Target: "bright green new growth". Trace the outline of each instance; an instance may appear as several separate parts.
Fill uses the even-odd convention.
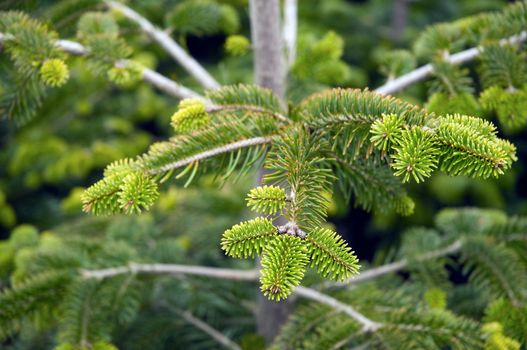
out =
[[[330,278],[335,280],[344,281],[350,278],[354,275],[358,273],[359,266],[358,261],[352,250],[342,238],[335,232],[328,229],[321,228],[313,231],[307,235],[306,240],[308,243],[308,251],[310,255],[311,265],[316,268],[317,272],[325,278]]]
[[[406,182],[412,177],[417,183],[424,181],[425,178],[430,177],[431,173],[437,166],[437,158],[438,150],[432,137],[429,136],[427,129],[424,130],[418,127],[413,127],[408,131],[403,133],[398,143],[393,147],[395,151],[394,160],[392,166],[395,170],[394,174],[398,176],[403,176],[403,181]]]
[[[288,297],[296,286],[299,285],[304,275],[305,268],[309,260],[307,256],[305,246],[300,238],[286,235],[281,235],[272,241],[264,250],[261,262],[262,267],[262,271],[260,279],[261,287],[261,291],[270,299],[279,301]]]
[[[253,211],[271,215],[277,212],[282,210],[286,204],[286,196],[285,192],[282,188],[275,186],[261,186],[253,189],[250,192],[247,196],[247,204]]]
[[[388,152],[394,144],[398,144],[400,141],[402,132],[401,128],[404,124],[404,120],[403,120],[396,115],[392,114],[390,115],[383,115],[381,119],[376,120],[371,127],[371,133],[373,134],[370,139],[373,144],[379,149],[384,152]]]
[[[270,217],[245,221],[224,232],[222,248],[230,256],[244,258],[262,254],[262,292],[273,300],[286,299],[301,282],[308,265],[324,277],[344,282],[358,272],[359,265],[353,251],[337,233],[326,228],[327,207],[334,192],[367,209],[410,215],[415,205],[402,184],[412,179],[423,182],[436,168],[450,175],[465,175],[478,178],[497,177],[504,173],[516,159],[514,146],[498,137],[493,124],[468,115],[479,115],[478,101],[473,98],[468,70],[451,65],[444,59],[461,48],[484,45],[479,67],[483,90],[479,101],[484,109],[495,113],[505,128],[513,132],[525,125],[525,57],[515,45],[496,46],[497,41],[525,30],[526,2],[517,2],[498,14],[486,14],[449,24],[441,24],[426,31],[415,47],[416,55],[430,60],[435,71],[428,111],[403,101],[364,90],[337,89],[313,95],[296,105],[282,102],[269,90],[247,85],[228,86],[205,93],[208,100],[182,100],[172,122],[177,134],[168,141],[153,144],[148,152],[136,158],[115,162],[106,167],[104,178],[83,193],[84,210],[95,214],[136,213],[149,209],[159,196],[157,186],[172,177],[188,184],[201,175],[216,175],[220,181],[236,178],[264,164],[270,172],[263,181],[269,184],[252,190],[248,196],[248,206]],[[394,275],[376,285],[354,286],[343,293],[328,291],[338,302],[351,304],[368,317],[384,325],[373,333],[363,331],[349,315],[308,303],[312,317],[285,338],[302,337],[300,346],[283,346],[278,348],[328,349],[341,347],[406,348],[408,344],[433,348],[478,349],[484,345],[488,350],[519,349],[518,339],[525,339],[526,323],[525,224],[491,212],[473,213],[469,211],[445,212],[437,218],[440,233],[420,232],[428,240],[422,245],[413,235],[414,253],[448,248],[466,269],[468,286],[491,298],[500,298],[486,309],[484,333],[477,322],[450,311],[445,295],[425,284],[438,277],[420,280],[422,271],[444,272],[445,256],[421,263],[417,255],[403,254],[401,258],[413,280],[402,282]],[[0,271],[15,263],[11,290],[0,294],[0,339],[15,333],[28,320],[39,322],[53,309],[53,321],[60,322],[57,350],[113,350],[110,340],[110,314],[120,313],[118,322],[135,318],[140,306],[137,295],[124,306],[107,307],[114,291],[128,298],[119,278],[88,280],[79,276],[80,269],[125,267],[131,261],[164,261],[170,249],[159,255],[142,255],[143,251],[132,248],[132,232],[119,233],[127,239],[76,239],[87,246],[71,251],[71,241],[49,256],[34,250],[39,235],[29,227],[20,227],[0,249]],[[6,93],[1,96],[0,111],[13,118],[30,118],[43,99],[47,86],[62,85],[60,64],[50,66],[42,73],[45,62],[65,62],[65,54],[56,43],[58,35],[45,26],[18,12],[1,12],[0,32],[5,33],[2,45],[14,64],[6,68]],[[95,12],[83,15],[78,23],[77,38],[87,50],[83,60],[98,74],[119,85],[129,85],[140,77],[141,70],[125,59],[131,55],[131,49],[119,35],[119,27],[112,14]],[[302,81],[313,76],[320,83],[350,85],[351,68],[342,59],[344,40],[331,31],[325,37],[299,51],[291,74]],[[234,33],[240,23],[233,7],[214,0],[183,0],[165,19],[177,34]],[[391,78],[414,68],[416,60],[409,52],[401,51],[391,54],[383,72]],[[483,234],[477,228],[493,221],[509,225],[505,228],[488,227]],[[131,285],[142,276],[125,273],[123,280]],[[455,299],[457,290],[449,288],[448,302]],[[238,39],[236,50],[250,44]],[[63,245],[56,236],[48,245]],[[424,301],[413,306],[416,297],[424,295]],[[152,237],[153,246],[159,243],[159,236]]]
[[[45,61],[42,65],[40,69],[40,75],[43,82],[47,85],[54,87],[59,87],[65,84],[69,77],[69,73],[68,68],[62,60],[58,59],[51,59]]]
[[[226,52],[233,56],[242,56],[248,53],[251,45],[250,41],[244,36],[240,35],[232,35],[226,38],[225,47]]]
[[[125,65],[114,66],[110,69],[107,74],[109,80],[120,86],[128,86],[138,82],[141,78],[143,72],[143,68],[140,64],[133,62],[129,62]]]
[[[137,165],[131,159],[125,159],[109,164],[104,172],[104,179],[86,190],[82,196],[83,210],[94,212],[104,215],[118,212],[127,214],[138,213],[145,209],[147,209],[155,202],[159,195],[157,182],[150,176],[137,169]]]
[[[262,250],[271,240],[270,238],[277,235],[277,229],[270,220],[263,218],[258,218],[241,223],[224,232],[221,242],[221,245],[226,254],[233,257],[242,258],[254,257],[256,254],[260,254]]]
[[[425,293],[423,297],[424,300],[431,309],[445,310],[447,305],[447,295],[442,289],[435,287],[434,288],[428,289]]]
[[[159,195],[157,188],[157,183],[151,178],[141,173],[137,172],[128,175],[124,178],[122,183],[119,187],[119,200],[118,198],[119,205],[126,214],[139,213],[145,208],[149,208],[155,201]]]
[[[485,324],[482,328],[483,332],[488,335],[485,346],[485,350],[503,349],[504,350],[518,350],[521,348],[521,344],[517,341],[509,337],[504,334],[502,324],[495,322]]]
[[[302,280],[304,271],[308,264],[316,269],[321,276],[335,280],[344,281],[356,274],[359,268],[358,261],[352,250],[342,238],[335,232],[322,228],[305,233],[293,222],[289,222],[285,225],[275,227],[270,220],[263,218],[258,218],[239,224],[224,232],[221,242],[222,248],[228,256],[240,258],[252,257],[263,252],[262,263],[261,290],[271,299],[278,300],[286,298]],[[273,192],[283,194],[283,189],[271,186]],[[286,255],[291,254],[298,257],[302,263],[295,263],[293,258]],[[258,187],[256,192],[262,192]],[[251,193],[255,192],[254,188]]]
[[[376,121],[371,128],[371,140],[380,150],[385,151],[391,146],[393,153],[393,159],[392,166],[395,170],[394,174],[403,177],[403,181],[407,183],[412,177],[417,183],[425,180],[437,168],[449,175],[462,175],[481,178],[496,177],[504,173],[516,159],[514,146],[508,142],[496,137],[496,128],[489,122],[478,118],[457,114],[438,117],[420,127],[416,126],[411,127],[404,125],[390,116],[386,116],[381,120]]]
[[[179,110],[175,112],[171,118],[171,124],[177,133],[188,133],[200,128],[209,122],[209,116],[202,101],[194,99],[187,99],[181,101],[179,105]]]

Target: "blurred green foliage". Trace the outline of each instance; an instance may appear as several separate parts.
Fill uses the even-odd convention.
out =
[[[242,198],[253,180],[246,178],[217,190],[208,177],[186,189],[166,184],[153,211],[138,217],[90,218],[81,213],[81,194],[83,189],[101,177],[103,168],[113,161],[143,153],[151,143],[171,135],[170,117],[179,102],[136,80],[137,71],[107,70],[112,57],[100,57],[96,66],[89,65],[81,58],[70,57],[65,61],[67,72],[59,64],[51,68],[62,73],[62,79],[49,81],[49,85],[64,85],[60,88],[44,88],[47,96],[34,106],[34,112],[20,124],[9,119],[5,108],[0,107],[0,238],[0,287],[17,282],[41,269],[37,257],[45,259],[46,253],[66,243],[75,249],[61,263],[81,268],[110,267],[130,261],[230,266],[219,247],[220,233],[247,216]],[[406,25],[398,41],[392,38],[393,1],[300,0],[298,53],[288,84],[290,99],[295,100],[331,86],[372,88],[425,62],[427,47],[411,47],[414,41],[427,25],[504,7],[506,0],[469,0],[409,1]],[[400,218],[394,211],[366,216],[358,209],[349,210],[345,199],[337,198],[330,209],[339,231],[347,234],[360,256],[384,262],[400,243],[416,237],[407,232],[400,236],[401,229],[415,224],[432,226],[434,214],[442,207],[467,205],[501,209],[510,214],[527,214],[526,131],[523,123],[507,123],[509,115],[525,113],[525,85],[518,86],[514,94],[505,94],[507,86],[491,77],[475,82],[479,96],[466,90],[463,82],[454,96],[428,83],[417,85],[403,92],[400,97],[438,113],[461,112],[495,118],[504,126],[503,131],[519,148],[519,159],[512,172],[497,180],[477,180],[436,174],[426,187],[407,186],[416,203],[414,216]],[[203,279],[165,278],[140,281],[116,279],[130,295],[123,314],[109,315],[101,312],[102,317],[116,317],[119,328],[99,330],[104,338],[111,338],[122,349],[214,349],[218,344],[177,316],[181,310],[192,310],[193,314],[238,340],[244,349],[264,348],[262,338],[255,334],[253,315],[256,286]],[[246,41],[228,43],[233,34],[250,38],[245,0],[166,0],[160,1],[132,0],[127,3],[160,27],[167,28],[176,39],[204,64],[222,84],[252,81],[252,54]],[[97,45],[115,45],[117,34],[125,41],[115,53],[116,57],[127,56],[194,89],[200,89],[159,47],[137,34],[137,28],[116,13],[106,13],[98,2],[85,0],[8,1],[0,2],[0,10],[19,9],[45,21],[64,39],[98,35]],[[476,297],[468,303],[462,296],[466,291],[462,286],[445,294],[441,289],[430,288],[420,297],[431,308],[442,310],[447,303],[464,314],[473,314],[504,325],[504,335],[519,339],[527,333],[517,325],[526,323],[524,313],[509,313],[509,300],[498,300],[484,311]],[[24,323],[20,337],[5,345],[6,349],[51,349],[54,345],[57,326],[64,343],[76,338],[74,326],[49,324],[43,315],[37,327]],[[7,55],[0,51],[0,97],[4,98],[11,83]],[[432,244],[437,237],[431,232],[420,232],[420,239]],[[448,77],[466,74],[446,67],[443,73]],[[488,103],[489,95],[508,100],[498,105]],[[79,293],[89,292],[92,287],[87,284],[77,286]],[[39,72],[46,77],[50,68],[42,65]],[[492,63],[508,53],[497,52]],[[250,262],[241,262],[236,267],[251,267]],[[372,299],[378,296],[379,290],[373,287]]]

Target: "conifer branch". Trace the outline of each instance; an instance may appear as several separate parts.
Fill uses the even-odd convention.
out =
[[[89,279],[105,279],[128,273],[139,274],[180,275],[194,275],[221,279],[241,281],[257,281],[259,277],[259,270],[241,270],[198,266],[167,264],[143,264],[131,263],[127,266],[123,266],[98,270],[81,270],[82,278]],[[293,293],[304,298],[319,302],[327,305],[350,316],[361,324],[364,332],[374,332],[379,329],[382,325],[369,319],[357,311],[349,305],[343,303],[334,298],[310,288],[299,286],[294,289]]]
[[[186,87],[177,83],[174,81],[155,71],[145,67],[144,66],[142,74],[142,79],[146,82],[171,96],[178,98],[197,98],[204,99],[201,95]],[[88,54],[89,50],[80,43],[68,40],[56,40],[56,46],[63,50],[63,51],[76,56],[83,56]],[[122,60],[115,62],[116,66],[121,67],[125,66],[131,61],[127,60]],[[0,44],[9,39],[8,35],[0,32]]]
[[[414,84],[427,78],[433,74],[433,64],[426,64],[410,72],[388,82],[374,90],[375,91],[381,94],[392,94],[400,91]],[[459,65],[471,61],[480,55],[483,51],[483,47],[474,47],[448,56],[445,60],[447,62],[454,65]],[[517,35],[512,36],[508,38],[505,38],[499,41],[500,45],[520,43],[527,40],[527,32],[524,31]]]
[[[126,17],[140,26],[141,30],[144,32],[168,52],[171,57],[173,58],[206,89],[212,89],[219,88],[220,84],[192,57],[165,32],[157,28],[148,20],[132,9],[121,3],[113,1],[105,1],[105,4],[111,9],[119,11]]]
[[[296,48],[298,20],[298,0],[284,0],[284,14],[283,35],[286,48],[287,52],[287,63],[288,67],[292,66],[296,58]]]
[[[173,169],[179,168],[183,166],[209,158],[220,154],[229,152],[240,149],[257,145],[261,145],[269,143],[272,141],[272,136],[265,137],[255,137],[231,143],[218,147],[205,151],[183,159],[165,165],[159,168],[151,170],[150,173],[153,174],[163,173]]]

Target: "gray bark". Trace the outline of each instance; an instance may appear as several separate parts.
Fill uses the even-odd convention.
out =
[[[255,82],[259,85],[271,89],[283,100],[285,99],[286,77],[286,69],[280,21],[280,0],[250,0],[249,4],[250,10],[251,33],[254,56]]]
[[[392,21],[392,26],[391,37],[393,41],[397,43],[401,41],[404,30],[407,24],[408,4],[409,0],[393,0]]]
[[[286,82],[286,69],[280,21],[280,0],[250,0],[249,4],[250,10],[251,32],[254,55],[255,84],[271,89],[285,104]],[[292,311],[293,303],[289,299],[279,302],[269,301],[263,294],[259,293],[256,315],[257,332],[264,337],[267,342],[271,342],[276,336]],[[257,179],[258,185],[265,171],[260,170]]]

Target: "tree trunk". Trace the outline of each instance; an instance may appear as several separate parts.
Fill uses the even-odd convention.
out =
[[[259,85],[270,89],[284,101],[285,100],[286,80],[286,70],[282,36],[281,35],[279,0],[250,0],[251,33],[254,56],[255,82]]]
[[[286,82],[286,67],[281,33],[279,0],[249,0],[252,43],[254,54],[255,84],[271,89],[282,101],[285,106]],[[289,299],[281,302],[270,301],[259,292],[256,316],[256,322],[258,333],[263,336],[268,343],[274,339],[292,311],[293,303]],[[259,185],[264,174],[263,169],[258,172],[257,181]]]

